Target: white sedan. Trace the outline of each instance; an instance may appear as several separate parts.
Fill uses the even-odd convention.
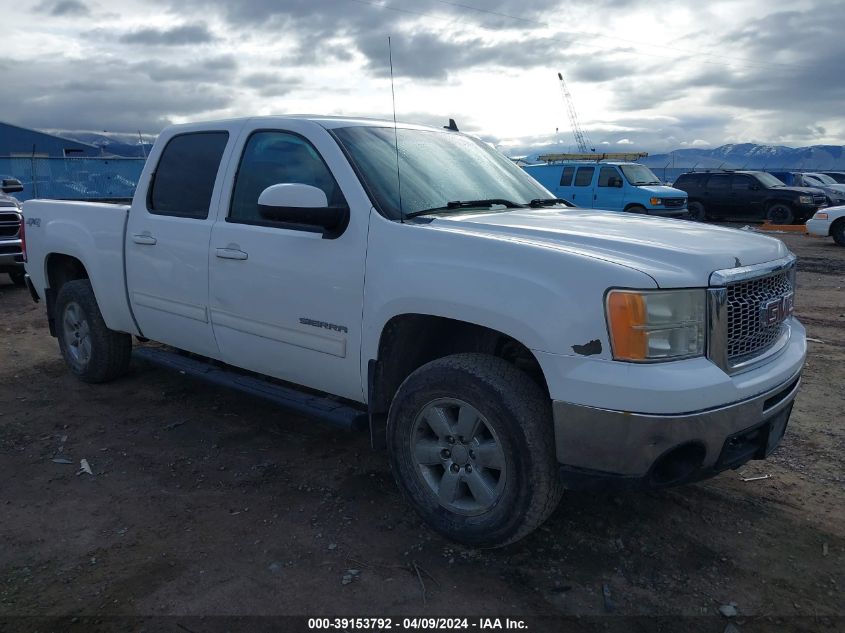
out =
[[[845,205],[841,206],[827,207],[816,212],[814,216],[806,221],[806,229],[808,234],[823,237],[832,236],[837,245],[845,246]]]

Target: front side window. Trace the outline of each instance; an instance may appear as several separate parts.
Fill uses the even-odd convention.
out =
[[[566,166],[562,171],[560,182],[560,186],[571,186],[575,168],[571,166]]]
[[[751,178],[746,176],[735,176],[732,182],[732,189],[738,191],[745,191],[751,189],[753,182]]]
[[[619,177],[618,173],[614,167],[608,167],[606,166],[601,168],[598,181],[598,187],[611,187],[611,181]]]
[[[472,137],[452,132],[417,129],[369,126],[334,128],[331,132],[355,167],[373,202],[384,216],[398,220],[402,215],[446,206],[449,202],[494,199],[506,200],[525,205],[534,199],[552,198],[552,194],[505,156]]]
[[[297,183],[317,187],[325,193],[329,206],[345,206],[345,200],[332,174],[315,148],[305,139],[295,134],[278,131],[260,131],[252,134],[246,144],[241,158],[233,191],[228,220],[236,222],[270,224],[275,223],[261,216],[258,207],[259,195],[271,185]]]
[[[208,217],[213,191],[222,156],[228,141],[228,131],[181,134],[170,139],[164,149],[160,158],[149,189],[148,207],[149,213],[201,219]]]
[[[595,169],[594,167],[579,167],[576,174],[575,181],[575,185],[580,187],[585,186],[589,186],[592,182],[592,180]]]
[[[710,177],[707,184],[707,188],[713,190],[725,190],[729,188],[730,182],[730,176],[726,175],[715,175]]]

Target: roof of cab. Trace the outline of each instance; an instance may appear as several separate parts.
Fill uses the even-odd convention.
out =
[[[207,129],[214,126],[229,125],[236,123],[251,122],[260,122],[266,125],[279,124],[286,120],[304,120],[313,122],[326,129],[330,129],[346,127],[393,127],[395,123],[391,120],[360,117],[329,116],[306,114],[288,114],[280,115],[255,116],[206,121],[200,121],[173,125],[168,128],[187,130],[194,130]],[[431,131],[445,131],[441,128],[405,122],[397,121],[396,126],[403,129],[415,129]]]

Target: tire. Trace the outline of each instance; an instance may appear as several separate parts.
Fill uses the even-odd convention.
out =
[[[788,205],[784,203],[775,203],[768,207],[766,214],[766,220],[772,224],[781,225],[786,225],[791,224],[794,220],[794,214],[792,208]]]
[[[637,214],[647,214],[647,210],[644,206],[640,205],[632,205],[624,210],[627,212]]]
[[[706,213],[704,205],[701,202],[695,201],[688,204],[688,210],[687,219],[693,221],[704,222],[707,218]]]
[[[84,382],[99,383],[112,380],[127,372],[130,360],[132,345],[131,335],[108,329],[99,310],[90,282],[86,280],[73,280],[61,286],[55,305],[55,321],[60,350],[71,372]]]
[[[433,529],[451,540],[474,547],[499,547],[517,541],[539,526],[556,508],[562,493],[558,472],[549,398],[526,374],[500,358],[482,354],[457,354],[432,361],[413,372],[398,389],[388,416],[387,440],[394,477],[408,502]],[[461,436],[461,427],[476,429]]]
[[[25,273],[22,271],[14,271],[8,273],[11,280],[14,285],[20,287],[25,287]]]
[[[845,218],[840,218],[833,223],[830,229],[830,234],[833,238],[835,243],[840,246],[845,246]]]

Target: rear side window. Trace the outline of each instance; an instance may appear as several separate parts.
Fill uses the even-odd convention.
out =
[[[726,175],[715,175],[710,177],[707,184],[707,188],[713,190],[725,190],[729,188],[730,182],[730,176]]]
[[[599,174],[598,185],[600,187],[610,187],[610,181],[615,178],[619,178],[619,174],[614,167],[602,167]]]
[[[571,186],[575,168],[571,166],[568,166],[563,169],[560,180],[560,186]]]
[[[152,180],[148,198],[148,209],[150,213],[201,219],[208,217],[212,193],[222,157],[228,140],[228,131],[190,133],[173,137],[167,144],[163,151]]]
[[[588,186],[591,184],[593,176],[595,169],[594,167],[579,167],[576,174],[575,181],[575,186]]]

